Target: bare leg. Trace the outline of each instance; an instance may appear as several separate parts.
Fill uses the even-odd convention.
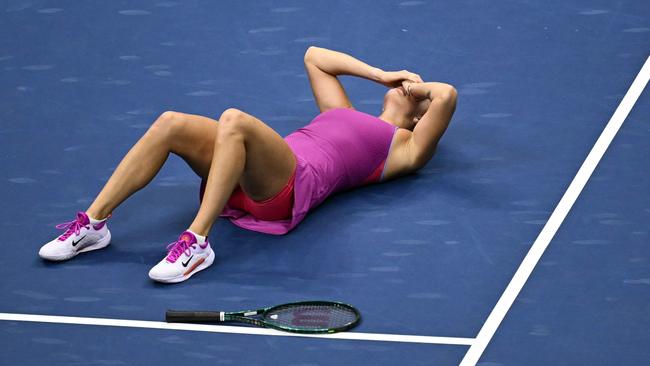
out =
[[[92,218],[103,219],[131,195],[148,184],[159,171],[171,152],[181,156],[199,176],[207,177],[211,160],[214,143],[218,128],[217,121],[204,117],[174,112],[165,112],[153,123],[151,127],[130,150],[120,163],[110,178],[94,201],[86,211]]]
[[[196,233],[206,237],[239,181],[243,189],[253,200],[263,200],[271,197],[281,190],[289,179],[295,169],[296,161],[292,151],[283,138],[272,129],[257,118],[235,109],[228,109],[221,116],[210,169],[203,200],[200,208],[189,229]]]

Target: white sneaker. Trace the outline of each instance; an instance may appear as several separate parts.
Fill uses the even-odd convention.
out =
[[[110,232],[107,227],[105,220],[98,224],[91,224],[89,218],[85,212],[77,212],[77,219],[70,222],[63,223],[56,226],[57,229],[65,230],[65,232],[57,238],[47,243],[40,248],[39,256],[45,259],[53,261],[61,261],[69,259],[80,253],[104,248],[110,244],[111,236]]]
[[[188,279],[194,274],[210,266],[214,261],[215,255],[207,240],[202,244],[198,244],[196,237],[189,230],[182,233],[177,241],[168,245],[168,255],[149,271],[149,277],[155,281],[167,283],[175,283],[184,281]]]

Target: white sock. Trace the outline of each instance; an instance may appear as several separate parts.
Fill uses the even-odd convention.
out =
[[[91,224],[95,225],[100,223],[106,220],[106,217],[105,219],[99,220],[94,218],[89,215],[88,216],[89,220]]]
[[[204,244],[207,238],[207,236],[203,236],[198,234],[194,232],[189,229],[185,230],[191,233],[196,237],[198,245],[199,244]]]

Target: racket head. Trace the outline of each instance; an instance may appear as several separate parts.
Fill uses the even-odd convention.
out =
[[[334,333],[348,330],[356,326],[360,322],[361,316],[359,311],[351,305],[339,302],[327,301],[303,301],[284,304],[268,308],[262,314],[263,321],[266,325],[276,329],[297,333],[310,334]]]

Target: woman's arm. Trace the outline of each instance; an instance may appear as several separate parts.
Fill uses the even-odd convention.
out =
[[[315,100],[321,112],[335,108],[354,108],[337,76],[343,74],[364,77],[372,80],[376,78],[379,70],[372,67],[346,54],[322,48],[311,46],[307,50],[304,56],[305,67],[308,75]]]
[[[433,155],[440,139],[444,133],[451,119],[456,107],[457,92],[453,86],[448,84],[436,82],[427,82],[425,83],[404,83],[405,90],[417,100],[425,99],[429,99],[430,103],[428,109],[416,124],[410,142],[411,146],[410,150],[412,160],[415,167],[421,167],[425,165]]]
[[[307,49],[305,56],[305,61],[316,67],[320,70],[332,76],[344,75],[348,75],[360,77],[379,82],[381,74],[383,70],[369,65],[351,56],[344,53],[323,48],[312,46]]]
[[[420,76],[405,70],[392,72],[386,72],[379,68],[371,66],[347,54],[319,47],[311,46],[307,50],[304,56],[305,65],[315,99],[321,112],[334,108],[353,108],[352,104],[347,96],[343,87],[337,77],[339,75],[348,75],[360,77],[377,82],[389,87],[399,86],[404,79],[416,82],[422,82]]]

